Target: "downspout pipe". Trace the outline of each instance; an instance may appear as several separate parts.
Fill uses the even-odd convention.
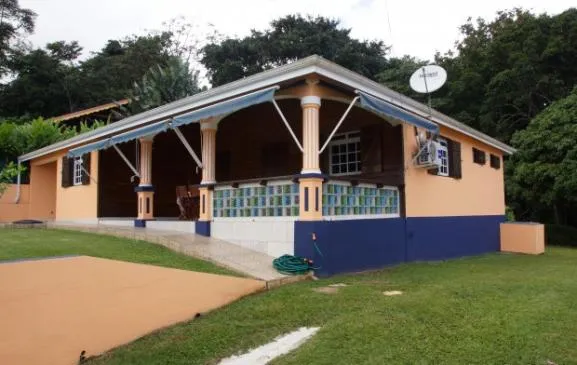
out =
[[[21,166],[21,162],[19,158],[18,161],[18,168],[17,183],[17,187],[16,196],[14,202],[16,204],[18,204],[20,200],[21,194],[21,172],[20,170]]]

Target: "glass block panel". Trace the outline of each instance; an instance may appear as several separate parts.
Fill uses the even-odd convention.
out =
[[[399,214],[399,194],[398,190],[394,188],[358,187],[347,186],[340,184],[330,182],[323,185],[323,215],[327,216],[344,215],[364,215],[387,214]]]
[[[297,216],[299,213],[299,185],[291,182],[286,182],[288,183],[275,185],[233,188],[219,189],[214,192],[213,211],[214,217],[234,217]]]

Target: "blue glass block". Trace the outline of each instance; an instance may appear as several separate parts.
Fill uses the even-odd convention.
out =
[[[290,205],[291,203],[291,197],[290,195],[286,195],[285,197],[284,195],[284,205]]]
[[[259,205],[263,207],[266,206],[266,197],[262,196],[259,199]]]
[[[250,212],[251,216],[255,217],[258,216],[258,208],[251,208]]]

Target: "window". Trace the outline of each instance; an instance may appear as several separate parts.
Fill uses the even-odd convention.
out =
[[[438,156],[441,161],[441,167],[429,170],[429,173],[433,175],[451,177],[457,179],[462,179],[461,154],[461,144],[458,142],[445,137],[437,138],[439,144],[439,148],[437,152]]]
[[[500,169],[501,165],[501,161],[500,157],[492,154],[490,156],[490,165],[491,167],[496,169]]]
[[[448,144],[447,140],[440,138],[439,137],[438,141],[440,145],[439,149],[437,151],[438,157],[439,157],[441,161],[441,165],[438,169],[438,175],[443,176],[449,176],[449,161]]]
[[[486,163],[486,153],[483,151],[473,147],[472,149],[473,153],[473,161],[478,164],[483,165]]]
[[[347,175],[360,174],[362,170],[361,161],[361,155],[360,132],[351,132],[334,136],[329,146],[330,156],[330,171],[331,175]]]
[[[73,185],[82,185],[83,181],[82,177],[83,173],[82,166],[83,162],[81,157],[76,157],[75,159],[74,157],[73,168]]]

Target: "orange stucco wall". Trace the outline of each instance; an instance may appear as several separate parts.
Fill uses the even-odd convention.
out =
[[[17,192],[17,185],[10,185],[0,199],[0,222],[11,222],[16,220],[27,219],[30,205],[30,185],[21,185],[21,190],[20,199],[18,204],[14,203]]]
[[[65,188],[62,187],[62,158],[65,154],[63,153],[58,157],[57,162],[56,196],[56,220],[97,219],[98,195],[98,166],[99,152],[92,152],[90,170],[91,180],[89,185],[85,185],[73,186]]]
[[[413,127],[407,125],[403,127],[405,160],[405,181],[406,213],[407,217],[458,216],[489,215],[505,215],[503,160],[500,169],[491,168],[489,161],[489,153],[502,157],[502,152],[479,141],[455,131],[441,127],[440,135],[461,143],[462,179],[432,175],[428,173],[426,169],[415,167],[412,160],[417,148]],[[484,166],[473,162],[472,147],[484,150],[487,154],[487,162]]]
[[[501,251],[510,252],[532,254],[540,254],[544,253],[545,241],[545,230],[543,224],[522,222],[520,223],[510,222],[512,223],[502,223],[500,226]]]
[[[56,211],[56,161],[53,160],[48,162],[44,161],[32,161],[30,168],[30,205],[29,218],[41,220],[54,220]]]

